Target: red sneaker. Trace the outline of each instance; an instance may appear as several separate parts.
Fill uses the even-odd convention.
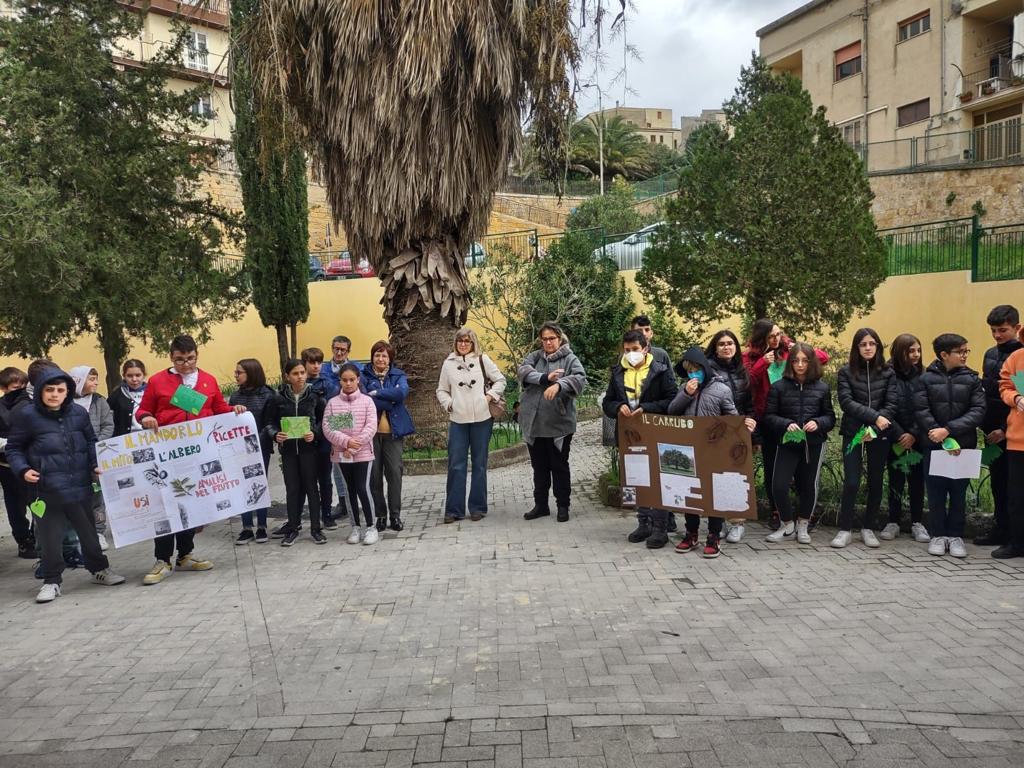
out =
[[[720,543],[720,537],[710,533],[703,550],[703,557],[708,558],[715,558],[719,556],[721,552]]]
[[[698,536],[697,532],[686,531],[683,539],[676,544],[675,551],[678,553],[686,553],[698,547]]]

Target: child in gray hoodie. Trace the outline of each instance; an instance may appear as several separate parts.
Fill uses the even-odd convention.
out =
[[[114,415],[105,398],[97,393],[99,378],[97,369],[86,365],[71,368],[69,373],[75,385],[75,404],[85,409],[88,413],[92,427],[99,442],[114,436]],[[106,512],[100,492],[95,491],[92,510],[95,520],[96,530],[102,550],[107,550],[108,543],[105,537],[106,527]]]

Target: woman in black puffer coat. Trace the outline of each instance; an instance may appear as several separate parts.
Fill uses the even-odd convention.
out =
[[[276,393],[266,383],[266,375],[260,362],[252,357],[237,361],[234,374],[238,389],[230,396],[229,405],[244,405],[255,419],[259,437],[259,446],[265,471],[267,471],[274,443],[274,431],[270,424]],[[267,543],[267,515],[269,510],[269,506],[255,511],[257,530],[253,533],[253,512],[242,512],[241,517],[243,529],[236,540],[236,545],[243,545],[253,541],[260,543]]]
[[[844,483],[839,520],[839,531],[831,543],[834,548],[842,548],[850,543],[855,503],[859,489],[863,462],[866,453],[868,494],[861,534],[864,545],[874,548],[880,546],[874,531],[875,518],[881,505],[884,473],[893,433],[891,429],[897,406],[893,371],[886,363],[881,339],[873,329],[861,328],[854,334],[848,365],[841,369],[838,376],[838,398],[843,414],[840,430],[843,440]],[[866,428],[875,432],[865,434],[860,445],[850,448],[851,443],[859,432]]]
[[[914,394],[917,379],[923,373],[921,341],[913,334],[901,334],[894,339],[890,349],[890,359],[893,371],[893,384],[896,406],[892,428],[894,447],[896,443],[905,451],[910,450],[920,451],[922,439],[916,421]],[[911,533],[916,542],[926,543],[930,542],[930,535],[923,523],[925,480],[923,461],[909,467],[909,471],[905,472],[895,464],[899,457],[891,451],[888,467],[888,496],[889,522],[879,535],[880,539],[893,539],[899,534],[904,488],[908,492],[911,517]]]
[[[737,412],[744,417],[748,427],[752,433],[753,442],[758,445],[761,441],[759,432],[755,431],[757,425],[754,416],[753,400],[750,385],[750,375],[743,361],[737,336],[730,330],[721,330],[713,336],[705,351],[705,356],[712,373],[729,384]],[[726,542],[737,543],[741,541],[745,532],[745,521],[741,519],[731,520]]]

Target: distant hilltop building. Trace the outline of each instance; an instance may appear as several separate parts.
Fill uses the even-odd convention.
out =
[[[597,121],[602,114],[605,121],[617,116],[622,118],[625,122],[635,127],[648,143],[664,145],[679,152],[685,144],[681,129],[675,127],[671,109],[659,108],[625,107],[616,105],[615,107],[589,113],[584,119]]]

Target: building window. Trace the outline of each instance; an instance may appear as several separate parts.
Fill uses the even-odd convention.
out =
[[[650,143],[656,143],[656,137],[653,135],[652,135],[648,138],[650,138]]]
[[[930,116],[930,99],[925,99],[899,107],[898,110],[898,127],[902,127],[926,119]]]
[[[842,126],[842,135],[844,142],[853,147],[859,147],[861,143],[861,121],[858,120],[853,122],[847,123]]]
[[[659,143],[663,144],[664,142],[664,136],[662,135],[663,136],[659,136]]]
[[[835,51],[835,80],[838,81],[857,74],[861,72],[861,41],[857,42]]]
[[[661,111],[657,111],[657,119],[660,120],[662,119],[662,113]]]
[[[925,11],[898,24],[899,33],[898,38],[900,42],[919,35],[930,30],[930,11]]]
[[[208,39],[207,34],[193,31],[188,36],[186,52],[186,66],[191,69],[203,71],[209,71],[208,60]]]
[[[209,94],[200,97],[191,107],[191,111],[194,116],[200,117],[206,119],[211,119],[214,115],[212,104],[212,98]]]

